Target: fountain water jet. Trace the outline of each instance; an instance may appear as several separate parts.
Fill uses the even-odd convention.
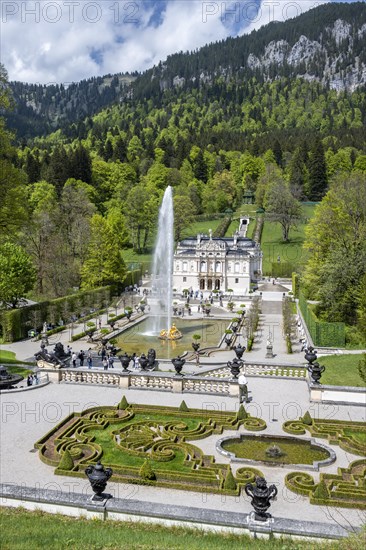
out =
[[[172,189],[169,185],[164,194],[162,204],[159,211],[158,232],[154,255],[152,275],[152,287],[151,318],[151,332],[158,335],[164,330],[168,333],[171,327],[172,311],[172,282],[174,238],[173,221],[174,223],[173,204]]]

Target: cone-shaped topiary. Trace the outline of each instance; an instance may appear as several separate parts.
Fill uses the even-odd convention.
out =
[[[313,421],[311,416],[308,410],[303,417],[301,417],[301,422],[306,425],[312,425]]]
[[[189,409],[186,404],[184,400],[183,400],[180,405],[179,408],[180,411],[184,412],[188,412],[189,410]]]
[[[237,487],[236,482],[231,470],[230,465],[229,467],[225,478],[224,485],[224,489],[231,490],[236,490]]]
[[[319,484],[317,486],[313,494],[313,497],[320,500],[325,500],[329,499],[330,495],[328,488],[324,480],[321,480]]]
[[[58,466],[58,469],[65,470],[72,470],[74,466],[74,462],[69,450],[65,450],[62,456]]]
[[[140,469],[140,475],[143,479],[148,480],[155,480],[156,476],[151,466],[150,461],[149,459],[146,459]]]
[[[118,409],[125,410],[129,405],[125,396],[123,396],[120,402],[117,407]]]
[[[237,419],[240,420],[245,420],[248,416],[248,414],[245,409],[243,405],[240,405],[240,407],[237,414]]]

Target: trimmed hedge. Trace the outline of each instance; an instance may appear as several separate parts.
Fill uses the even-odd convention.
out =
[[[307,429],[313,437],[320,438],[326,438],[330,444],[337,444],[344,450],[351,453],[362,456],[366,455],[366,446],[361,440],[357,440],[353,435],[358,433],[363,436],[366,434],[366,426],[361,422],[326,419],[312,419],[308,411],[304,416],[297,420],[286,421],[282,427],[285,432],[294,435],[304,435]]]
[[[119,293],[123,288],[139,281],[141,277],[141,269],[127,272],[126,278],[123,285],[112,285],[90,290],[82,291],[56,299],[44,301],[21,308],[3,311],[0,317],[0,330],[6,342],[15,342],[27,338],[29,329],[40,330],[44,322],[50,322],[51,318],[65,320],[65,310],[70,315],[86,308],[102,309],[105,301],[111,302],[112,296]],[[38,315],[36,324],[34,317]],[[60,327],[61,331],[66,327]],[[47,334],[55,333],[51,331]],[[92,314],[90,318],[96,315]]]
[[[286,278],[291,277],[294,269],[294,264],[287,262],[272,262],[271,265],[271,276],[277,278],[288,277]]]
[[[297,298],[299,297],[300,287],[299,288],[300,278],[298,273],[294,272],[292,274],[292,289],[294,297]]]
[[[366,509],[366,487],[364,481],[366,469],[366,459],[353,461],[348,468],[338,468],[338,474],[320,474],[319,483],[316,484],[313,478],[310,474],[303,472],[292,472],[286,475],[285,480],[286,487],[291,491],[298,494],[309,497],[311,504],[352,508],[359,509]]]
[[[320,321],[312,310],[304,296],[300,291],[299,294],[299,304],[301,312],[315,346],[326,347],[345,347],[345,324],[341,322],[328,323]]]
[[[216,229],[213,233],[213,237],[224,237],[231,223],[231,216],[229,217],[227,217],[222,220]]]
[[[1,316],[1,323],[3,327],[3,333],[6,341],[12,342],[27,338],[29,329],[33,328],[38,329],[53,316],[56,319],[64,319],[66,307],[69,315],[75,313],[78,309],[82,309],[86,307],[95,307],[100,310],[105,300],[110,301],[115,288],[111,286],[107,286],[88,291],[81,291],[71,295],[56,299],[37,303],[30,306],[3,312]],[[34,317],[38,313],[39,318],[37,322],[37,326],[34,326]]]
[[[238,429],[240,425],[250,421],[257,428],[265,422],[248,416],[244,422],[238,420],[237,414],[195,409],[185,412],[178,408],[143,405],[129,405],[124,397],[116,407],[93,407],[81,413],[74,412],[52,429],[49,433],[36,443],[42,461],[55,467],[55,474],[75,476],[84,476],[85,466],[101,458],[104,453],[97,434],[89,432],[106,430],[111,424],[115,426],[109,431],[116,448],[122,450],[120,457],[127,456],[127,460],[109,464],[113,469],[115,481],[213,493],[221,493],[238,497],[246,482],[253,481],[256,475],[262,475],[259,471],[244,466],[235,477],[227,464],[218,464],[213,456],[204,454],[200,448],[185,442],[186,439],[201,439],[214,433],[221,434],[224,429]],[[165,467],[165,463],[175,460],[177,454],[183,453],[183,463],[178,456],[177,469],[171,466]],[[73,461],[73,467],[70,471],[71,460],[63,468],[62,457],[66,455],[68,450]],[[198,420],[198,424],[194,424],[189,428],[185,421],[190,418]],[[151,418],[153,413],[167,416],[166,423],[160,418]],[[152,420],[132,420],[138,414]],[[159,426],[159,433],[155,437],[155,431]],[[118,444],[115,439],[118,434],[120,438]]]

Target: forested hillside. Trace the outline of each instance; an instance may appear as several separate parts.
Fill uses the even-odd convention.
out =
[[[138,102],[152,100],[148,107],[159,107],[170,98],[170,91],[179,89],[181,95],[203,92],[205,100],[220,99],[227,103],[253,99],[253,89],[247,90],[243,84],[249,80],[261,84],[280,79],[292,79],[301,78],[307,81],[320,83],[327,89],[351,92],[366,85],[366,6],[364,1],[350,4],[335,4],[323,5],[289,21],[271,23],[250,34],[208,45],[194,52],[178,53],[170,56],[163,62],[140,75],[109,75],[103,78],[94,78],[78,83],[67,83],[43,86],[14,82],[10,84],[15,100],[15,110],[7,115],[9,125],[16,130],[19,139],[43,135],[58,128],[63,128],[68,136],[81,137],[84,128],[79,123],[102,108],[133,99]]]
[[[257,207],[264,209],[269,220],[282,223],[284,243],[291,238],[287,225],[294,227],[300,220],[300,201],[322,201],[315,213],[313,229],[306,239],[307,261],[302,274],[302,284],[309,297],[320,300],[319,315],[329,320],[343,320],[366,338],[365,268],[366,262],[366,220],[363,193],[366,186],[366,93],[363,81],[364,50],[360,50],[360,42],[365,41],[365,4],[322,6],[292,21],[270,25],[248,37],[227,40],[191,54],[178,54],[141,76],[124,90],[118,77],[110,78],[106,93],[116,94],[112,104],[97,112],[91,110],[81,120],[85,98],[96,93],[93,84],[83,84],[72,89],[39,89],[39,103],[33,103],[31,117],[24,110],[24,128],[44,118],[50,126],[62,120],[62,128],[41,137],[21,138],[17,149],[2,121],[0,127],[1,157],[0,233],[5,243],[0,249],[0,302],[7,307],[17,307],[20,297],[28,293],[35,299],[63,296],[76,287],[86,289],[121,281],[126,271],[123,258],[128,248],[138,255],[150,250],[154,241],[158,210],[166,185],[173,186],[176,239],[196,215],[211,219],[240,208],[245,196],[253,196]],[[337,82],[339,70],[352,74],[353,84],[341,90],[331,84],[325,69],[318,65],[319,79],[301,78],[301,63],[287,75],[288,63],[272,78],[268,78],[265,51],[269,40],[285,40],[291,48],[299,42],[299,33],[304,32],[327,48],[325,60],[328,68],[337,59],[347,59],[336,66],[333,82]],[[0,105],[2,112],[9,113],[11,88],[7,85],[6,72],[1,70]],[[260,69],[242,65],[250,53],[265,65]],[[313,67],[311,55],[302,58],[308,77]],[[19,282],[14,276],[14,265],[19,265]],[[337,196],[336,216],[331,210]],[[335,24],[341,18],[349,23]],[[225,59],[225,70],[218,69]],[[96,80],[101,91],[104,84]],[[313,237],[321,234],[321,242]]]

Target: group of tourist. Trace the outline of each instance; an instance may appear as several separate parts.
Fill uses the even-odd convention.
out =
[[[28,386],[38,385],[39,383],[39,378],[37,373],[33,373],[35,374],[29,374],[27,377],[27,386],[30,387]]]

